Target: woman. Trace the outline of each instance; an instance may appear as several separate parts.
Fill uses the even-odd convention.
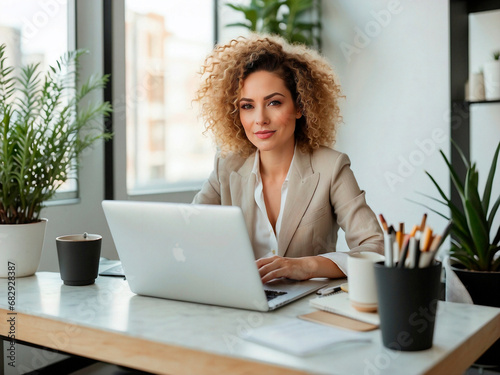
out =
[[[209,132],[213,134],[220,150],[216,156],[214,170],[192,203],[233,205],[241,207],[252,243],[262,281],[266,282],[278,277],[303,280],[315,277],[344,278],[347,270],[347,253],[335,252],[338,228],[343,228],[350,251],[383,251],[383,235],[375,215],[366,204],[364,191],[360,190],[351,170],[348,156],[328,148],[334,143],[336,126],[340,121],[338,102],[341,93],[332,69],[318,53],[303,46],[292,46],[279,37],[252,35],[215,48],[202,67],[203,82],[196,97]]]

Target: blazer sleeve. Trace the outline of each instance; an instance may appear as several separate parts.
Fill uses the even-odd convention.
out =
[[[214,168],[209,177],[207,181],[205,181],[200,191],[196,195],[193,199],[192,203],[197,204],[205,204],[220,205],[221,203],[220,182],[219,175],[220,155],[221,154],[217,153],[214,159]]]
[[[345,231],[345,238],[351,252],[366,251],[372,251],[383,254],[384,244],[383,233],[375,214],[367,204],[365,197],[365,191],[360,189],[352,171],[350,167],[350,161],[347,155],[341,154],[337,160],[334,167],[334,171],[331,182],[330,195],[330,200],[336,216],[338,225]],[[336,263],[343,272],[347,274],[347,253],[338,252],[336,253],[322,254]]]

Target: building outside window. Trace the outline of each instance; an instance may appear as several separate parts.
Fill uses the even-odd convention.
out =
[[[204,126],[192,101],[200,80],[198,72],[203,61],[214,45],[214,2],[209,0],[169,1],[141,0],[126,0],[126,42],[126,86],[127,190],[129,195],[153,193],[180,190],[194,190],[199,188],[212,169],[215,149],[210,139],[203,135]]]

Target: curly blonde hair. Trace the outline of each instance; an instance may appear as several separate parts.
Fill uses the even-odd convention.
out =
[[[214,50],[206,59],[201,69],[202,83],[197,92],[194,100],[200,103],[200,116],[205,119],[206,132],[211,132],[223,155],[230,151],[245,157],[254,152],[256,148],[247,138],[239,116],[239,97],[245,78],[252,73],[263,70],[277,74],[283,79],[302,115],[296,122],[295,136],[298,147],[304,152],[310,152],[322,145],[331,147],[335,141],[336,128],[341,119],[338,101],[342,94],[336,76],[327,61],[315,51],[302,45],[290,45],[283,38],[276,36],[252,34],[248,37],[240,37],[231,41],[225,45],[216,46]]]

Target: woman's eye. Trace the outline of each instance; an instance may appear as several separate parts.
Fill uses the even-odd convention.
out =
[[[269,105],[272,106],[280,105],[281,103],[281,102],[277,100],[274,100],[270,102]]]
[[[247,103],[243,104],[241,104],[240,108],[245,110],[247,109],[251,109],[252,107],[252,105]]]

